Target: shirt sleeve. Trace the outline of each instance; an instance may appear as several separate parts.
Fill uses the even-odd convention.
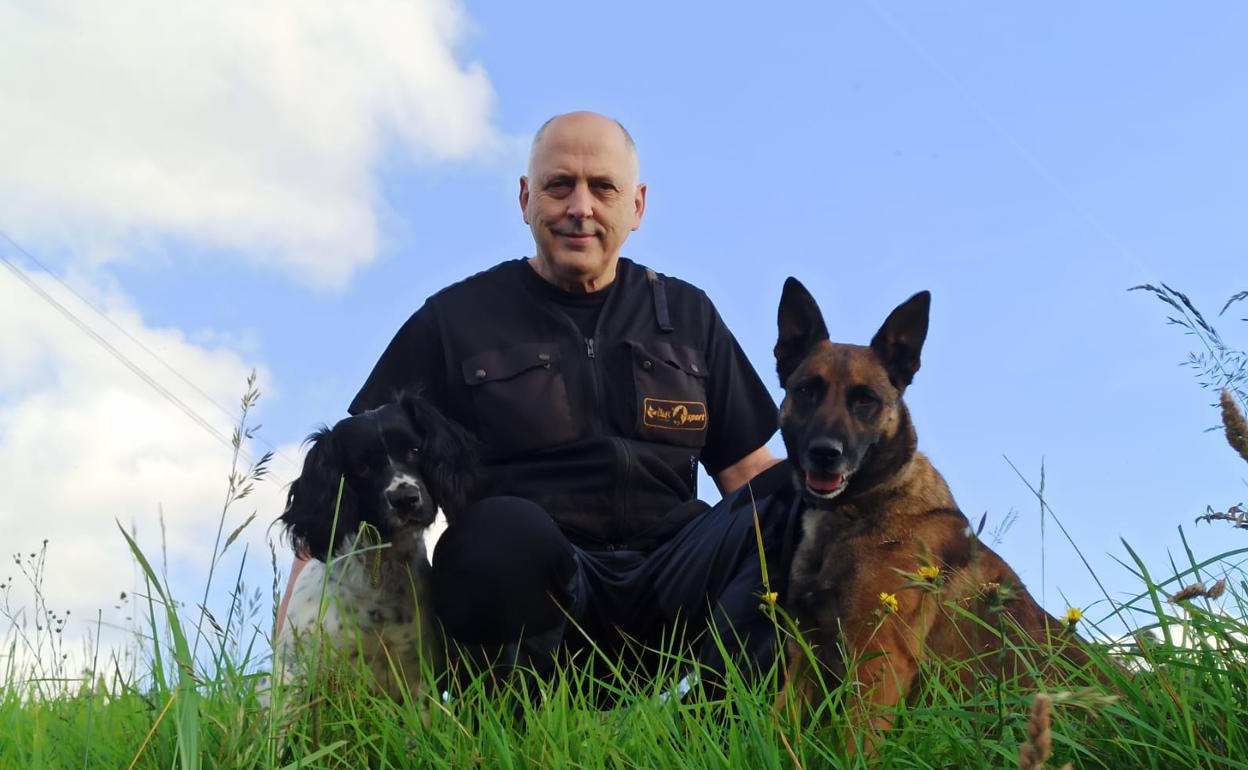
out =
[[[738,462],[747,455],[765,444],[778,429],[778,411],[769,391],[714,307],[707,298],[710,316],[706,353],[711,374],[708,385],[709,421],[707,442],[700,458],[708,473],[713,476]]]
[[[446,411],[447,393],[444,354],[434,306],[431,299],[411,316],[397,332],[375,365],[364,384],[349,406],[348,412],[354,415],[390,402],[403,390],[417,390],[436,407]]]

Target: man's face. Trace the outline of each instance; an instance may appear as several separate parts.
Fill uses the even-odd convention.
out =
[[[618,125],[611,120],[598,115],[579,113],[560,117],[547,127],[532,154],[528,176],[520,179],[520,202],[525,221],[532,229],[537,251],[533,266],[541,276],[568,291],[595,291],[612,283],[620,249],[630,232],[639,227],[645,207],[645,186],[637,183],[635,156]]]

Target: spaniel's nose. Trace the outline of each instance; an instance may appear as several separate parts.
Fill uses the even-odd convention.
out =
[[[387,501],[394,510],[406,511],[418,508],[421,504],[422,498],[419,486],[406,484],[386,492]]]

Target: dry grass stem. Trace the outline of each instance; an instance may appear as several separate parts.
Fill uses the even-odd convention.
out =
[[[1051,723],[1050,719],[1051,697],[1044,693],[1038,693],[1033,702],[1030,718],[1027,728],[1027,740],[1019,748],[1019,770],[1044,770],[1044,762],[1048,759],[1051,752]],[[1069,763],[1060,770],[1072,770]]]
[[[1221,394],[1221,401],[1222,419],[1228,442],[1247,463],[1248,461],[1248,420],[1240,410],[1227,389],[1222,389]]]

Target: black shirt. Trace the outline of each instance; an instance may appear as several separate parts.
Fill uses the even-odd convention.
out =
[[[595,292],[587,293],[574,293],[563,290],[542,278],[525,260],[528,270],[520,271],[521,277],[529,291],[540,297],[545,297],[558,305],[575,323],[584,338],[593,338],[597,321],[614,284]]]
[[[768,392],[705,293],[684,281],[660,275],[621,257],[614,282],[604,296],[591,333],[584,317],[579,321],[523,259],[505,262],[434,294],[399,330],[350,407],[353,414],[386,402],[401,388],[420,387],[431,401],[480,437],[493,493],[517,495],[541,504],[573,540],[585,546],[649,547],[677,530],[702,508],[696,501],[696,467],[699,460],[713,476],[764,444],[777,428],[777,412]]]

